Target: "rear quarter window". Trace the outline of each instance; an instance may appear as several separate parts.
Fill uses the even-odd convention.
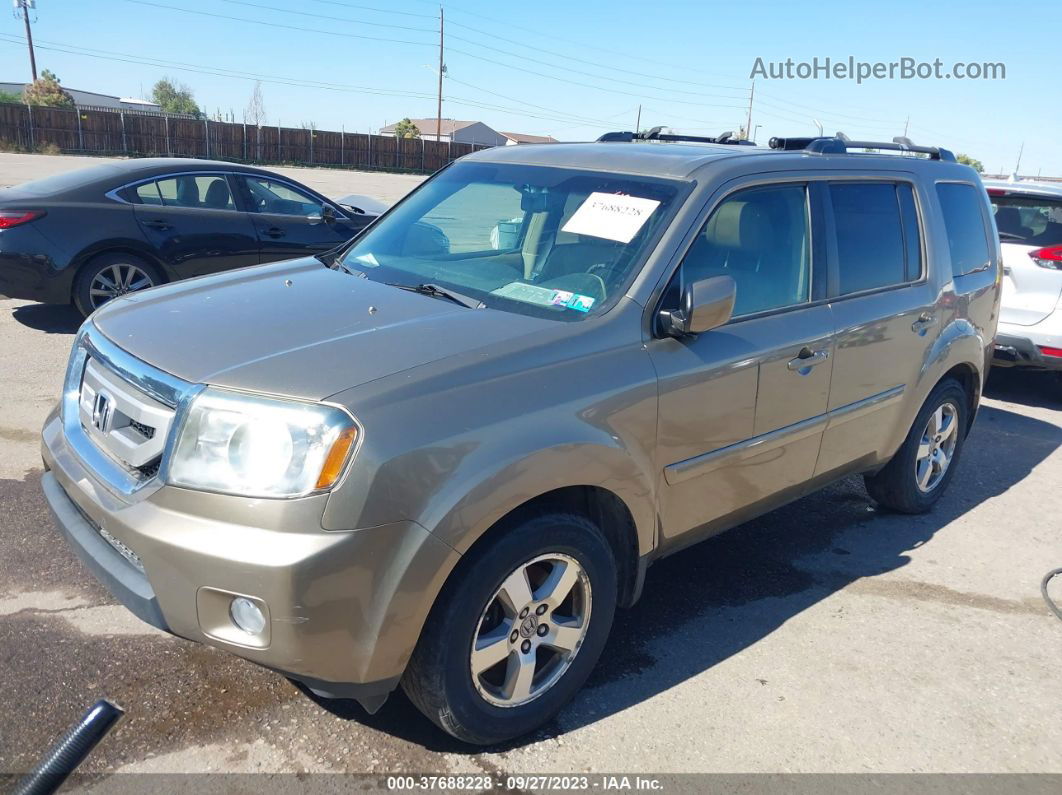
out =
[[[956,277],[984,269],[992,263],[986,231],[983,209],[983,190],[964,183],[938,183],[936,187],[948,239],[952,265],[952,274]]]

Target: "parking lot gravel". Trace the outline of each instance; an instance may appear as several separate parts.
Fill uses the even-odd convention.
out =
[[[280,676],[229,655],[162,634],[133,618],[83,568],[55,532],[40,490],[39,429],[57,394],[78,318],[71,309],[0,299],[0,680],[4,691],[0,731],[0,774],[22,771],[97,698],[107,696],[126,708],[127,717],[85,765],[88,772],[490,772],[961,773],[1062,772],[1062,627],[1039,598],[1039,578],[1062,561],[1062,382],[1034,374],[994,373],[954,481],[933,514],[911,518],[877,510],[854,477],[652,566],[641,603],[618,614],[612,638],[588,686],[547,729],[506,747],[465,748],[433,728],[399,692],[373,717],[352,702],[320,700]],[[417,183],[420,177],[309,169],[281,169],[330,196],[361,193],[392,202]],[[88,158],[0,155],[0,185],[97,162]]]

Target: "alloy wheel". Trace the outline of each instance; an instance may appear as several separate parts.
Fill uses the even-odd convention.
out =
[[[592,602],[590,581],[582,566],[572,557],[558,552],[535,557],[510,573],[488,602],[480,618],[470,654],[470,671],[477,690],[488,703],[501,707],[516,707],[536,699],[550,689],[567,671],[583,643],[589,624]]]
[[[917,487],[923,492],[930,492],[940,484],[952,461],[958,440],[957,430],[959,413],[957,407],[949,401],[939,406],[930,416],[919,443],[915,461],[915,474]]]
[[[92,305],[92,309],[97,309],[105,303],[127,293],[141,290],[153,286],[153,282],[150,276],[137,266],[132,264],[115,263],[100,270],[93,278],[89,288],[89,295]]]

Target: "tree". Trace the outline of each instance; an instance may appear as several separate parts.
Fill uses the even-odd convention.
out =
[[[252,95],[248,104],[244,112],[244,122],[258,127],[264,125],[267,121],[267,116],[260,82],[256,81]]]
[[[416,139],[420,137],[421,132],[417,126],[407,117],[396,123],[394,130],[395,137],[400,138]]]
[[[22,103],[23,99],[22,95],[6,91],[0,90],[0,103]]]
[[[984,168],[982,162],[972,157],[962,153],[958,153],[956,157],[957,162],[970,166],[975,169],[979,173],[984,173]]]
[[[198,118],[202,115],[199,107],[195,101],[192,90],[185,85],[172,81],[168,78],[163,78],[156,82],[152,91],[152,100],[159,105],[162,111],[167,113],[192,115]]]
[[[24,99],[27,104],[37,106],[68,108],[74,108],[75,104],[72,97],[61,87],[60,82],[56,75],[49,70],[44,69],[37,80],[27,86],[24,92]]]

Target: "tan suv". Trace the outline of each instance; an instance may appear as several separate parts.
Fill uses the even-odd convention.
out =
[[[44,492],[70,545],[122,603],[150,624],[282,672],[324,696],[353,697],[374,712],[397,685],[442,729],[471,743],[491,743],[525,733],[547,721],[579,689],[602,652],[616,609],[636,601],[649,563],[854,472],[864,474],[870,494],[886,507],[909,513],[928,510],[951,480],[980,397],[997,321],[1001,276],[989,202],[977,175],[944,150],[832,138],[775,140],[771,149],[653,134],[651,141],[623,133],[589,144],[500,147],[471,155],[433,177],[346,246],[328,255],[229,272],[124,296],[93,314],[77,335],[60,405],[43,428]],[[867,146],[914,150],[906,156],[850,152]]]

